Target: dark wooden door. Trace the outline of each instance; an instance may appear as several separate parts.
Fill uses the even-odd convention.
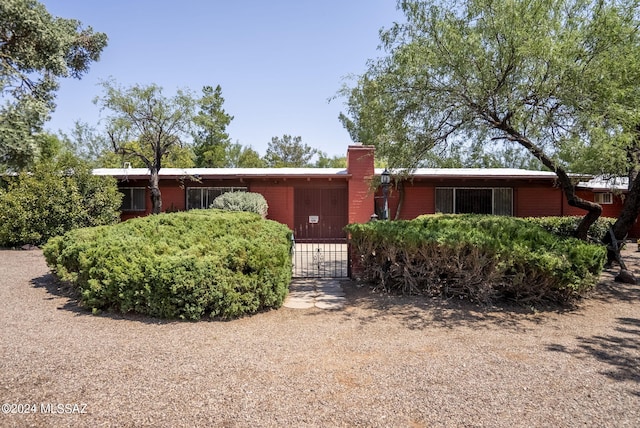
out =
[[[347,225],[348,219],[348,192],[346,187],[340,186],[323,188],[295,188],[294,193],[294,207],[295,237],[297,242],[342,239],[347,237],[343,229]]]

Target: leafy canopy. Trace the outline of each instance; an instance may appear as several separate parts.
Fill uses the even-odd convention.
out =
[[[162,94],[162,88],[155,84],[145,85],[134,85],[125,89],[110,80],[102,83],[104,94],[95,99],[95,103],[108,112],[106,119],[106,133],[115,153],[136,157],[149,169],[161,169],[163,161],[174,147],[184,147],[189,140],[195,102],[193,96],[187,91],[178,90],[174,97],[167,97]]]
[[[117,223],[120,219],[120,208],[122,195],[117,188],[116,180],[110,177],[93,176],[89,164],[63,151],[55,157],[36,163],[30,172],[23,171],[18,176],[5,178],[7,185],[6,190],[0,189],[0,246],[16,246],[24,244],[40,245],[52,237],[57,236],[76,228]]]
[[[229,153],[232,147],[231,141],[226,129],[234,117],[226,113],[222,106],[224,102],[221,86],[219,84],[215,89],[209,85],[202,88],[203,95],[199,101],[200,110],[194,118],[194,124],[197,130],[193,133],[195,160],[196,167],[227,167],[229,163]]]
[[[319,151],[303,143],[300,136],[294,137],[285,134],[282,138],[277,137],[273,137],[267,148],[265,159],[267,166],[279,168],[282,167],[309,167],[311,160]]]
[[[29,166],[39,154],[38,134],[55,106],[54,101],[59,79],[67,77],[80,78],[87,72],[91,63],[98,60],[101,52],[107,44],[107,36],[103,33],[95,33],[91,27],[83,28],[78,20],[55,17],[49,14],[44,6],[35,0],[3,0],[0,4],[0,114],[0,168],[20,169]]]
[[[534,2],[521,0],[471,0],[449,1],[399,1],[406,20],[381,33],[381,42],[388,55],[371,63],[354,88],[346,89],[348,112],[339,117],[353,138],[376,146],[392,167],[415,167],[426,158],[433,146],[477,141],[484,144],[498,140],[520,143],[552,170],[567,166],[557,156],[558,149],[578,140],[590,145],[598,135],[601,141],[610,145],[613,140],[623,140],[632,111],[637,115],[637,87],[638,57],[637,28],[638,2],[634,0],[543,0]]]

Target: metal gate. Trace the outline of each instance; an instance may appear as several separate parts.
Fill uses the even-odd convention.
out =
[[[348,191],[345,183],[336,183],[330,186],[299,187],[294,190],[294,229],[295,249],[293,257],[293,277],[341,278],[349,276],[349,252],[346,234],[343,229],[348,221],[347,207],[348,203]]]
[[[349,246],[346,238],[338,238],[336,239],[326,239],[321,242],[309,242],[295,243],[293,255],[293,277],[302,278],[345,278],[350,276],[350,269]]]

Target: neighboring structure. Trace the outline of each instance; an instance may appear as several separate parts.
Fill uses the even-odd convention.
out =
[[[298,242],[344,237],[343,227],[348,223],[365,222],[382,207],[381,192],[373,189],[373,179],[382,173],[382,169],[374,169],[374,147],[352,144],[347,150],[347,169],[293,168],[227,169],[205,168],[184,169],[164,168],[160,170],[161,187],[164,211],[207,208],[216,196],[227,191],[242,190],[261,193],[269,205],[268,218],[284,223],[292,229]],[[556,176],[552,172],[511,169],[417,169],[411,178],[390,189],[389,196],[390,218],[412,219],[419,215],[438,212],[453,213],[483,213],[519,216],[517,217],[584,215],[585,211],[569,206],[562,192],[556,185]],[[93,174],[115,176],[124,195],[122,220],[144,215],[151,211],[147,169],[137,168],[96,169]],[[603,216],[616,217],[621,209],[625,186],[622,182],[612,186],[602,180],[582,181],[578,186],[578,197],[603,204]],[[634,226],[632,237],[640,236],[640,228]]]

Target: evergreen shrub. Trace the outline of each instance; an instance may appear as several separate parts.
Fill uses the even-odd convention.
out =
[[[118,192],[116,180],[111,177],[93,176],[88,166],[72,159],[66,159],[65,162],[46,162],[39,164],[30,172],[22,172],[16,177],[9,178],[5,189],[0,189],[0,247],[10,247],[25,244],[41,245],[51,237],[63,234],[67,231],[76,228],[117,223],[120,219],[120,209],[122,194]]]
[[[266,218],[268,210],[268,205],[263,195],[251,192],[227,192],[215,198],[210,208],[227,210],[228,211],[243,211],[256,213],[262,216],[262,218]]]
[[[270,308],[280,307],[288,291],[292,270],[290,253],[291,233],[287,227],[252,213],[235,213],[206,209],[136,218],[116,225],[73,230],[60,237],[52,238],[43,249],[47,263],[60,279],[69,282],[79,292],[81,304],[93,310],[110,310],[124,313],[133,312],[157,317],[196,320],[204,316],[232,318]]]
[[[550,232],[563,237],[574,237],[576,229],[583,217],[579,216],[551,216],[547,217],[530,217],[525,219],[540,226]],[[588,234],[591,240],[595,242],[601,242],[608,232],[610,227],[615,223],[616,219],[608,217],[599,217],[597,221],[589,228]]]
[[[351,235],[351,241],[362,268],[363,279],[371,281],[389,291],[459,297],[486,303],[502,298],[512,299],[520,302],[537,303],[544,301],[567,303],[591,290],[597,281],[605,260],[606,250],[604,246],[591,244],[572,238],[561,238],[523,219],[501,216],[475,215],[427,215],[408,221],[383,221],[348,225],[347,230]]]

